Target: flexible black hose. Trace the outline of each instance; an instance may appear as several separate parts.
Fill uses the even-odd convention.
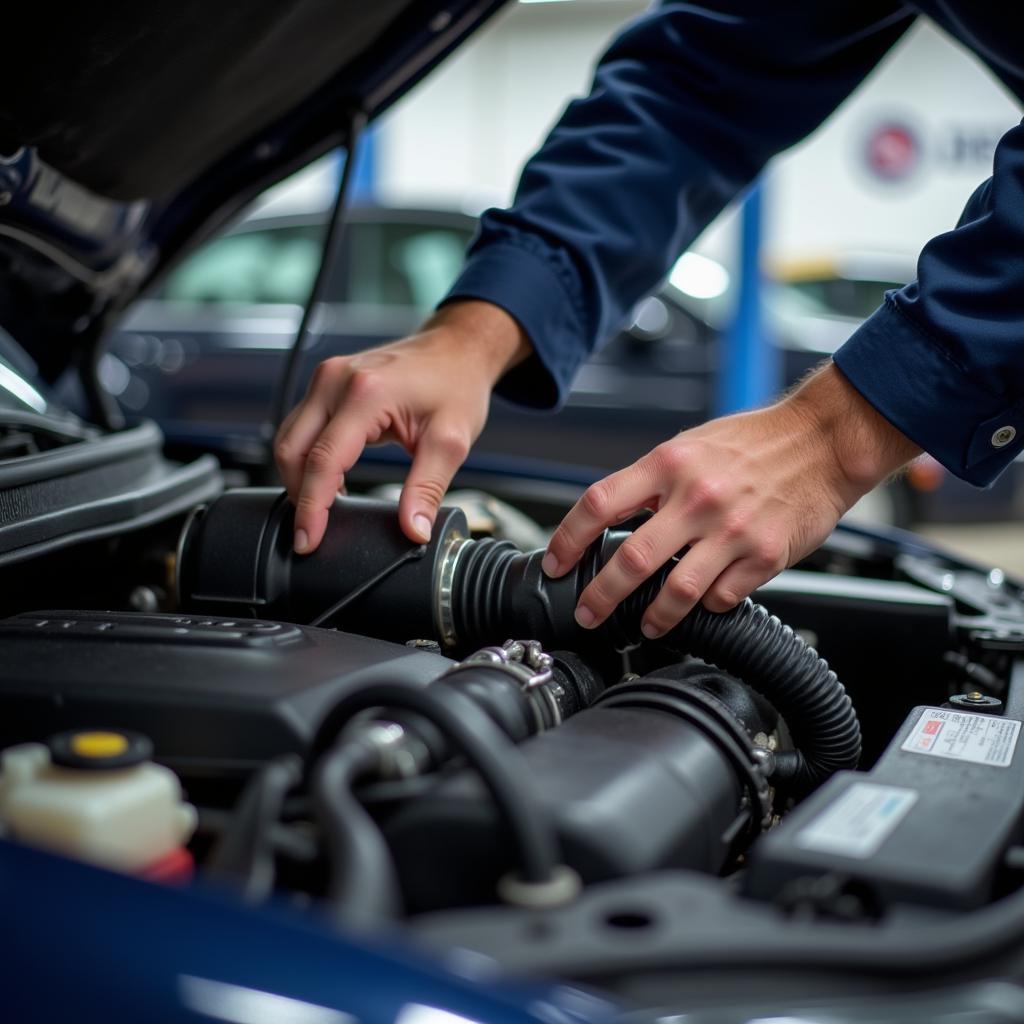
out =
[[[279,821],[271,826],[269,835],[270,843],[276,853],[292,861],[304,864],[310,864],[317,860],[320,855],[320,850],[316,839],[305,831]],[[213,836],[215,841],[231,826],[232,812],[216,808],[199,806],[198,810],[197,833]],[[206,871],[207,860],[204,864],[204,875]]]
[[[205,874],[240,886],[244,897],[253,902],[263,901],[272,893],[275,879],[275,851],[274,832],[279,823],[286,795],[302,779],[302,762],[296,755],[286,755],[268,762],[250,779],[205,863]]]
[[[428,690],[395,684],[375,684],[341,699],[331,714],[331,728],[339,729],[358,712],[371,708],[382,708],[410,711],[425,718],[441,732],[454,750],[462,755],[479,774],[508,826],[518,855],[520,875],[525,882],[550,882],[560,861],[556,834],[531,787],[530,777],[515,746],[474,702],[458,691],[449,688],[442,696]],[[356,876],[352,873],[351,884],[356,885]]]
[[[773,780],[801,793],[810,791],[838,770],[856,768],[861,753],[861,731],[851,700],[827,662],[794,631],[748,597],[735,608],[725,613],[713,613],[699,604],[659,642],[681,652],[698,655],[701,659],[739,678],[767,698],[787,723],[796,750],[778,754]],[[650,581],[622,604],[616,613],[620,627],[640,635],[638,626],[645,611],[661,587],[669,570],[663,570],[654,583]]]
[[[861,752],[860,727],[849,697],[826,662],[787,626],[748,598],[729,613],[713,613],[698,605],[675,629],[657,642],[685,654],[692,654],[739,678],[769,700],[786,721],[798,751],[779,755],[773,780],[801,793],[810,790],[838,769],[855,769]],[[477,541],[461,555],[452,601],[460,643],[469,645],[488,643],[515,632],[555,645],[583,651],[611,643],[619,649],[646,642],[640,630],[641,619],[678,561],[671,561],[627,598],[599,631],[584,631],[577,626],[572,615],[580,595],[629,534],[619,531],[608,531],[586,550],[577,567],[556,581],[545,577],[540,567],[543,551],[521,554],[506,542]]]
[[[376,924],[383,920],[397,917],[402,909],[398,879],[388,847],[376,824],[355,796],[353,790],[358,780],[372,772],[377,763],[378,751],[357,737],[338,742],[318,763],[313,782],[314,807],[324,832],[331,868],[328,896],[341,922],[356,927]]]

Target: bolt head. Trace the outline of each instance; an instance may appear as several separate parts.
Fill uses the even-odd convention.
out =
[[[993,447],[998,448],[1004,447],[1011,443],[1015,438],[1017,433],[1016,428],[1011,425],[1004,425],[996,430],[991,437],[991,443]]]

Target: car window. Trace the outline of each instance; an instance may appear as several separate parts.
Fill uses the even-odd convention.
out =
[[[346,300],[352,303],[371,306],[405,307],[425,314],[440,301],[459,273],[472,231],[469,227],[464,228],[408,223],[366,223],[350,224],[348,250],[351,255]]]
[[[292,303],[301,305],[306,301],[320,260],[321,228],[315,224],[243,231],[214,240],[201,248],[183,262],[168,278],[158,296],[164,300],[184,304]]]
[[[803,303],[805,311],[810,315],[840,316],[862,319],[869,317],[881,303],[887,290],[901,287],[903,282],[872,279],[851,279],[835,277],[788,282],[784,286],[794,298]]]

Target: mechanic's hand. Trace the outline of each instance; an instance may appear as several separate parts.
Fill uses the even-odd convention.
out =
[[[561,523],[550,542],[542,566],[549,576],[563,576],[579,559],[585,548],[605,529],[648,507],[656,513],[628,539],[582,593],[575,614],[581,627],[598,627],[622,600],[684,547],[689,547],[646,612],[641,625],[645,637],[660,637],[674,626],[700,601],[714,613],[731,609],[758,586],[817,547],[854,502],[921,451],[874,410],[831,363],[792,394],[769,408],[719,419],[681,433],[632,465],[592,485]]]
[[[351,356],[327,359],[315,371],[304,399],[285,419],[275,438],[275,458],[289,496],[296,506],[294,547],[302,555],[313,551],[323,538],[332,501],[366,445],[389,441],[400,443],[413,457],[398,509],[402,532],[417,543],[427,542],[441,501],[453,477],[486,422],[491,388],[506,371],[527,357],[532,348],[517,322],[501,309],[483,301],[458,301],[445,306],[414,336]]]

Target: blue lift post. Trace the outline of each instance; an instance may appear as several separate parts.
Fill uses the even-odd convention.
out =
[[[356,153],[356,161],[353,171],[350,200],[354,205],[370,205],[377,199],[377,137],[379,129],[376,125],[371,124],[366,126],[361,134]],[[346,157],[343,151],[339,151],[338,172],[340,174]]]
[[[721,339],[717,378],[716,414],[723,415],[764,404],[776,396],[781,386],[781,367],[777,348],[771,342],[764,324],[762,301],[763,284],[760,263],[763,187],[759,179],[747,192],[741,209],[741,234],[738,273],[737,297],[732,324]]]

